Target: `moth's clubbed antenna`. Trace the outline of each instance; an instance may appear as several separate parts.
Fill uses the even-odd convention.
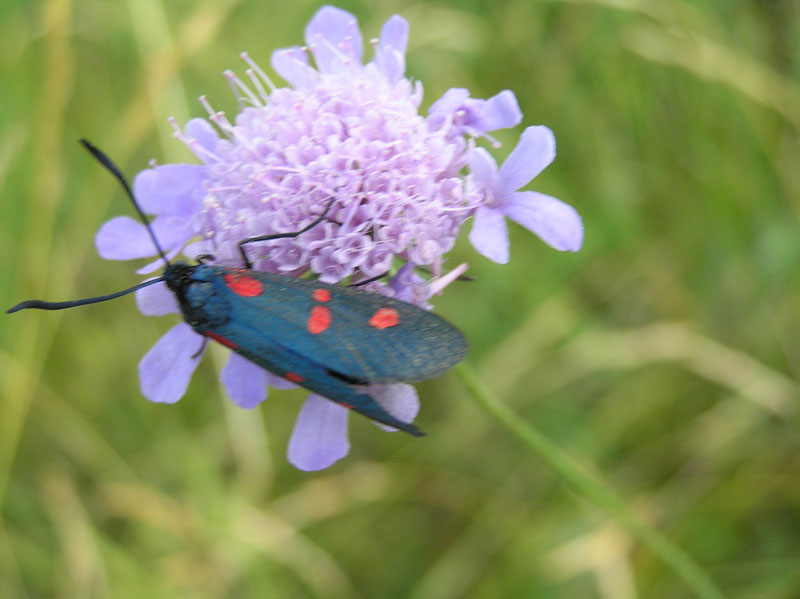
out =
[[[108,301],[137,291],[163,281],[165,277],[159,277],[121,291],[106,295],[62,302],[51,302],[40,300],[26,300],[6,310],[8,314],[27,309],[59,310]],[[119,169],[107,155],[85,139],[80,139],[81,143],[121,184],[131,201],[145,226],[151,238],[158,253],[168,267],[170,263],[165,253],[159,243],[148,221],[136,200],[128,183]]]
[[[142,283],[127,289],[107,295],[62,302],[49,302],[41,300],[27,300],[22,302],[7,310],[6,313],[12,313],[26,309],[59,310],[85,305],[103,302],[117,298],[150,286],[163,281],[164,277],[159,277]]]
[[[89,141],[81,138],[80,142],[121,184],[134,207],[141,220],[145,226],[156,248],[158,253],[167,266],[169,261],[164,251],[154,233],[147,218],[136,200],[132,191],[125,177],[111,159]]]

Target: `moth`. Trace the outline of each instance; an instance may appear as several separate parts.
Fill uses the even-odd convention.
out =
[[[399,420],[382,408],[368,393],[368,385],[419,381],[441,374],[464,358],[467,345],[462,332],[439,316],[410,304],[351,286],[335,285],[253,270],[245,248],[252,243],[299,236],[324,221],[332,204],[332,200],[319,218],[299,231],[246,238],[238,244],[244,268],[206,264],[212,256],[199,256],[197,264],[168,259],[121,171],[104,153],[85,139],[82,144],[121,184],[147,230],[165,266],[162,276],[112,294],[63,302],[25,300],[6,311],[12,313],[27,309],[59,310],[111,300],[161,282],[165,283],[177,299],[184,319],[199,334],[223,345],[266,370],[312,391],[373,420],[420,437],[422,433],[416,426]]]

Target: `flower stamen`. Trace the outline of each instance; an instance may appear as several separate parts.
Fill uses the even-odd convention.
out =
[[[247,52],[241,52],[240,56],[272,91],[278,89],[269,77],[259,66],[256,62],[252,60]],[[268,95],[262,91],[262,96],[265,102],[268,101]]]
[[[233,92],[239,102],[241,108],[245,107],[245,98],[249,100],[252,105],[260,107],[263,106],[262,102],[238,76],[231,70],[228,69],[224,71],[224,76],[226,77]]]
[[[248,77],[256,88],[261,99],[260,106],[265,105],[268,100],[268,95],[263,85],[252,68],[248,68],[245,72]]]

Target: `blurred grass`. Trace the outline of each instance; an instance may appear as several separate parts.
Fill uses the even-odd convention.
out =
[[[800,597],[800,444],[798,436],[800,205],[800,10],[790,0],[721,2],[619,0],[508,2],[341,3],[357,15],[367,39],[396,11],[412,23],[407,71],[425,83],[427,105],[450,86],[468,87],[476,98],[514,89],[525,115],[524,125],[547,123],[558,136],[559,156],[534,187],[573,203],[586,220],[586,245],[578,255],[558,254],[522,230],[512,229],[512,263],[493,266],[460,242],[454,259],[467,260],[479,282],[453,287],[436,304],[471,340],[470,362],[500,399],[613,487],[635,512],[691,555],[730,598]],[[215,381],[221,350],[199,368],[186,397],[176,406],[151,405],[139,395],[136,364],[170,320],[143,318],[129,299],[63,313],[24,313],[0,319],[0,497],[0,597],[122,597],[538,597],[667,598],[690,596],[681,579],[606,516],[568,490],[560,479],[472,404],[453,375],[421,385],[423,440],[376,433],[368,423],[352,419],[352,455],[323,474],[297,473],[282,457],[302,392],[277,393],[257,412],[230,407]],[[299,42],[316,3],[216,2],[5,1],[0,6],[0,249],[7,265],[0,296],[6,306],[28,297],[78,298],[123,288],[136,280],[130,267],[99,260],[91,242],[100,223],[128,209],[116,187],[77,146],[79,136],[95,140],[132,175],[154,157],[163,162],[189,159],[164,119],[204,115],[194,98],[205,92],[217,107],[235,108],[221,70],[240,67],[238,53],[245,49],[265,67],[272,49]],[[507,154],[519,130],[499,136]]]

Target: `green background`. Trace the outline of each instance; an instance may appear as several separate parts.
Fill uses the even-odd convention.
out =
[[[525,114],[522,126],[499,134],[501,160],[526,125],[547,124],[558,139],[559,157],[531,186],[575,205],[585,222],[585,247],[577,254],[559,254],[514,224],[509,265],[496,265],[476,254],[463,236],[450,262],[468,261],[476,282],[453,284],[437,302],[437,309],[466,332],[471,345],[468,361],[498,398],[616,491],[631,510],[685,551],[729,598],[794,598],[800,596],[800,274],[800,46],[800,8],[790,0],[658,0],[405,2],[341,2],[358,17],[366,40],[377,36],[384,20],[398,12],[411,21],[407,72],[426,86],[425,109],[449,87],[468,87],[475,98],[513,89]],[[215,377],[227,351],[217,347],[198,368],[185,398],[177,406],[151,405],[139,393],[136,363],[176,318],[145,318],[130,298],[65,312],[25,312],[0,318],[0,597],[394,597],[679,598],[693,595],[675,572],[480,409],[454,373],[421,385],[423,439],[382,433],[362,419],[351,418],[351,456],[322,473],[299,473],[285,462],[285,448],[303,392],[276,392],[254,412],[237,409],[226,400]],[[69,299],[107,293],[136,283],[133,264],[106,262],[96,255],[92,237],[105,219],[131,210],[113,182],[76,143],[80,136],[95,141],[132,175],[155,157],[160,163],[191,160],[166,121],[206,115],[196,98],[206,93],[216,109],[237,109],[222,70],[244,71],[242,49],[268,70],[271,50],[302,42],[303,27],[319,5],[311,2],[106,0],[1,1],[0,8],[0,238],[2,307],[28,298]]]

